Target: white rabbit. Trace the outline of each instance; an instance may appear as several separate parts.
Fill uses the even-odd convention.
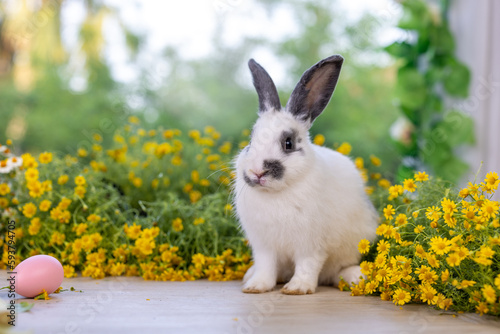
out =
[[[251,59],[248,63],[259,99],[259,117],[253,128],[250,144],[242,150],[236,159],[236,179],[234,187],[236,212],[252,249],[254,264],[245,275],[243,293],[260,293],[272,290],[278,282],[289,282],[280,290],[286,294],[313,294],[318,284],[338,284],[341,276],[348,282],[358,282],[362,275],[359,267],[360,255],[357,246],[361,239],[374,240],[378,218],[372,204],[365,193],[361,175],[349,158],[333,150],[312,144],[308,131],[314,120],[327,106],[336,85],[344,59],[339,55],[334,55],[319,62],[306,71],[293,91],[286,107],[282,108],[276,88],[270,76],[258,63]]]

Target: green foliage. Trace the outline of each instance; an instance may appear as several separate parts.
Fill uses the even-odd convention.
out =
[[[402,154],[407,157],[399,168],[398,176],[400,180],[411,176],[413,170],[421,168],[422,163],[428,166],[437,176],[450,181],[457,181],[468,168],[467,164],[454,154],[455,147],[465,144],[472,144],[474,140],[473,124],[470,118],[456,110],[445,110],[443,99],[447,96],[454,98],[467,98],[470,75],[469,69],[454,57],[455,43],[444,13],[440,15],[432,11],[424,0],[415,1],[402,1],[403,16],[397,26],[407,31],[409,38],[405,41],[398,41],[384,48],[388,53],[399,59],[400,66],[398,72],[395,93],[402,114],[413,125],[408,128],[405,137],[411,138],[403,144],[396,144]]]

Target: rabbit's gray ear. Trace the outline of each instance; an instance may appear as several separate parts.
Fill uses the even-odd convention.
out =
[[[262,66],[257,63],[254,59],[250,59],[248,63],[253,79],[253,83],[258,95],[259,101],[259,112],[265,111],[269,109],[281,110],[281,105],[276,87],[273,81],[269,75]]]
[[[334,55],[319,62],[306,71],[304,73],[293,91],[285,108],[296,117],[304,121],[310,121],[312,123],[321,113],[326,107],[329,102],[337,83],[344,58],[339,55]]]

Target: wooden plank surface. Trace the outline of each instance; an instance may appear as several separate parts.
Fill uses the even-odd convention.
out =
[[[432,309],[423,305],[407,305],[402,308],[381,300],[377,297],[352,297],[347,293],[331,287],[320,287],[315,295],[291,296],[280,294],[278,290],[269,293],[256,295],[241,293],[241,281],[225,282],[211,282],[204,280],[189,282],[164,282],[146,281],[137,277],[109,277],[101,280],[82,278],[65,279],[62,285],[65,289],[73,287],[84,292],[68,291],[53,295],[50,301],[29,301],[35,303],[31,311],[17,314],[15,331],[28,330],[37,333],[214,333],[222,334],[227,333],[243,334],[260,333],[445,333],[500,333],[500,321],[495,318],[473,315],[454,315]],[[0,294],[1,298],[8,299],[7,293],[4,289]],[[0,278],[4,281],[7,272],[1,271]]]

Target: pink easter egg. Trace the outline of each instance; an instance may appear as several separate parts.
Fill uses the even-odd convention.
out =
[[[44,290],[49,294],[54,292],[58,288],[60,287],[64,277],[64,272],[63,267],[57,259],[51,256],[45,255],[36,255],[22,261],[14,270],[16,293],[27,298],[32,298],[40,294]]]

